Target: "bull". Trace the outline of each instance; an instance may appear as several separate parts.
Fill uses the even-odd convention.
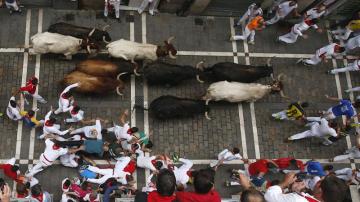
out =
[[[67,59],[71,59],[74,54],[78,53],[79,49],[86,48],[87,51],[90,55],[92,45],[86,40],[81,39],[70,36],[67,36],[55,33],[43,32],[45,33],[38,33],[31,37],[31,41],[33,49],[32,50],[31,54],[44,54],[49,53],[64,54],[66,58]]]
[[[218,101],[223,100],[234,103],[245,101],[250,102],[254,102],[258,100],[271,93],[280,93],[281,97],[288,98],[288,97],[284,95],[283,88],[283,84],[281,80],[284,74],[280,74],[277,79],[272,82],[271,84],[267,85],[256,83],[247,83],[233,82],[223,81],[212,83],[208,88],[206,94],[203,98],[206,102],[205,104],[208,105],[209,101]]]
[[[133,68],[133,64],[129,62],[121,60],[121,61],[112,62],[108,61],[100,60],[86,60],[77,64],[75,70],[78,71],[91,75],[95,76],[104,77],[116,77],[118,74],[126,72],[132,72]]]
[[[116,90],[117,94],[119,95],[123,95],[124,85],[124,83],[120,80],[120,76],[126,73],[119,74],[116,78],[108,77],[103,77],[90,75],[79,71],[74,71],[69,74],[65,76],[62,82],[66,86],[79,82],[82,84],[74,90],[80,93],[91,94],[103,94],[112,91]]]
[[[209,110],[208,106],[205,105],[205,101],[201,100],[197,100],[185,98],[179,98],[174,96],[166,95],[165,96],[161,96],[152,101],[148,109],[151,115],[158,119],[163,120],[173,118],[182,118],[191,117],[197,114],[201,114],[205,113],[207,114]]]
[[[48,32],[52,33],[56,33],[64,35],[72,36],[76,38],[85,39],[89,38],[90,41],[95,42],[100,42],[102,41],[106,43],[110,43],[111,42],[111,38],[109,34],[106,30],[106,28],[110,26],[109,25],[103,26],[102,30],[94,28],[90,28],[86,27],[78,26],[62,22],[58,23],[56,23],[49,26]]]
[[[195,77],[199,71],[192,66],[186,65],[176,65],[158,61],[146,65],[143,70],[143,74],[144,78],[146,78],[148,83],[151,85],[160,85],[164,84],[173,86],[178,84],[184,80],[192,78],[196,78]]]
[[[109,55],[116,58],[121,58],[130,61],[135,64],[134,74],[139,75],[137,72],[138,66],[135,60],[145,60],[156,61],[160,57],[164,57],[168,56],[173,59],[176,59],[176,55],[177,51],[171,42],[175,37],[171,37],[166,41],[164,41],[165,45],[161,46],[159,45],[147,44],[139,43],[122,39],[107,44],[106,48],[108,49]]]
[[[225,62],[217,63],[210,67],[205,67],[203,61],[199,62],[196,67],[204,73],[196,76],[197,80],[202,83],[205,82],[200,78],[205,76],[205,79],[212,82],[223,81],[234,81],[246,83],[250,83],[254,82],[263,77],[268,77],[273,75],[273,68],[270,63],[271,59],[268,59],[267,64],[262,66],[257,66],[238,64],[230,62]]]

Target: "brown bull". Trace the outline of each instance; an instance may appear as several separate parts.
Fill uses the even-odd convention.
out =
[[[80,62],[76,67],[76,71],[79,71],[90,75],[102,77],[108,77],[115,78],[118,74],[126,72],[130,72],[129,73],[133,71],[133,64],[129,62],[125,61],[118,61],[115,63],[107,61],[101,60],[87,60]]]
[[[94,76],[78,71],[74,71],[64,77],[63,82],[63,84],[67,86],[75,83],[79,82],[82,84],[77,88],[74,90],[80,93],[88,93],[103,94],[112,91],[116,90],[117,94],[122,95],[123,95],[124,85],[124,84],[120,79],[121,74],[118,75],[117,78]]]

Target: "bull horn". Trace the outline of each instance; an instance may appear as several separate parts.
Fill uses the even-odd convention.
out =
[[[266,64],[266,65],[270,67],[271,65],[272,67],[271,62],[272,58],[268,58]]]
[[[95,32],[95,28],[93,28],[90,32],[88,36],[88,37],[93,36],[91,35]]]
[[[279,81],[283,79],[285,75],[282,73],[278,75],[277,80],[279,80]]]
[[[119,73],[117,76],[117,80],[120,80],[120,77],[123,75],[127,74],[127,72],[122,72],[124,73]]]
[[[205,116],[207,120],[211,120],[211,119],[208,114],[208,112],[205,112]]]
[[[134,73],[136,76],[140,76],[142,75],[138,73],[136,68],[135,70],[134,68]]]
[[[204,61],[201,61],[196,64],[196,69],[204,70]]]
[[[123,94],[120,90],[120,87],[116,87],[116,91],[118,95],[123,96]]]
[[[175,55],[174,56],[170,50],[169,52],[169,57],[172,59],[176,59],[177,57]]]
[[[111,26],[110,25],[106,25],[101,29],[104,31],[106,31],[107,28]]]
[[[198,75],[197,74],[196,78],[198,82],[203,83],[205,82],[199,78],[201,77]]]
[[[103,42],[107,44],[111,43],[105,39],[105,36],[103,36]]]
[[[275,81],[274,74],[272,73],[271,72],[270,77],[271,77],[273,81]]]
[[[91,54],[91,50],[89,45],[87,45],[87,50],[89,54]]]
[[[287,99],[289,99],[289,97],[284,94],[283,90],[279,90],[281,91],[279,92],[281,97]]]
[[[175,38],[176,37],[172,36],[167,39],[167,43],[171,44],[171,41],[175,39]]]

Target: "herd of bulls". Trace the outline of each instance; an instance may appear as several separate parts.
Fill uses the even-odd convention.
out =
[[[32,54],[41,54],[52,53],[65,55],[67,59],[71,59],[73,55],[84,49],[91,55],[98,53],[101,46],[105,44],[110,57],[121,59],[113,62],[103,60],[91,59],[80,62],[73,71],[64,77],[63,82],[64,85],[69,85],[77,82],[81,82],[81,86],[75,89],[81,93],[94,94],[100,94],[116,90],[116,92],[121,96],[124,89],[124,84],[120,78],[124,74],[133,73],[138,76],[143,76],[147,81],[149,85],[161,85],[174,86],[180,84],[182,81],[195,78],[202,83],[206,81],[211,83],[206,93],[201,100],[173,97],[175,96],[162,96],[153,100],[148,109],[152,115],[159,119],[165,119],[179,117],[188,117],[195,114],[204,113],[208,119],[208,102],[212,100],[215,101],[224,100],[230,102],[255,101],[272,92],[280,92],[281,97],[285,97],[282,90],[281,73],[275,80],[273,76],[273,70],[269,59],[266,65],[260,66],[245,65],[228,62],[221,62],[209,67],[205,67],[203,60],[195,66],[170,64],[159,60],[159,58],[168,56],[173,59],[176,59],[177,51],[171,42],[175,38],[171,37],[165,41],[163,45],[143,44],[123,39],[111,42],[111,38],[105,27],[101,30],[77,26],[65,23],[57,23],[50,26],[47,32],[37,34],[31,37],[32,49]],[[272,76],[273,82],[268,85],[259,84],[254,82],[261,78]],[[145,65],[139,74],[139,68],[136,61],[140,60],[145,61]],[[96,49],[96,52],[92,52],[91,49]]]

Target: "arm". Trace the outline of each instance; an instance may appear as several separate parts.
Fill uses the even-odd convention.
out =
[[[360,91],[360,87],[356,87],[352,88],[345,90],[345,92],[350,93],[348,92]]]
[[[338,101],[336,102],[341,101],[341,99],[334,97],[328,96],[330,95],[325,95],[326,98],[332,101]]]
[[[126,119],[129,113],[129,112],[130,111],[126,110],[120,115],[119,120],[119,121],[122,125],[122,126],[126,123]]]
[[[63,94],[67,92],[73,88],[80,86],[80,83],[79,82],[68,86],[63,90],[61,94]]]
[[[51,106],[51,110],[47,113],[45,117],[45,121],[50,119],[50,117],[53,111],[52,107]]]

